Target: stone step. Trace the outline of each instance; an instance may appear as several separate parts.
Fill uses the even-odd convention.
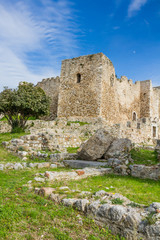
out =
[[[63,161],[66,166],[68,166],[72,168],[78,168],[76,169],[89,167],[93,168],[106,167],[107,167],[107,162],[90,161],[79,160],[65,160]]]

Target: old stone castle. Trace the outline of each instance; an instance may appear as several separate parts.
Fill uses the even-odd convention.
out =
[[[56,117],[61,118],[63,117],[68,118],[72,117],[80,119],[87,118],[100,118],[105,120],[108,125],[113,125],[118,128],[121,136],[128,137],[138,142],[146,140],[155,139],[159,138],[159,127],[160,105],[160,87],[152,87],[152,83],[150,80],[133,82],[123,75],[120,79],[116,77],[114,67],[111,61],[102,53],[97,54],[89,55],[62,61],[61,73],[61,77],[43,79],[38,85],[51,97],[51,106],[52,120]]]

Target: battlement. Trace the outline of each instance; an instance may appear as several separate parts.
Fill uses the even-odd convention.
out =
[[[52,114],[61,118],[75,117],[86,118],[101,118],[106,120],[110,125],[119,123],[124,124],[130,121],[135,121],[135,119],[156,119],[158,123],[160,116],[160,87],[152,87],[152,83],[151,80],[138,81],[134,82],[125,76],[121,76],[121,78],[117,78],[116,76],[114,67],[110,59],[102,53],[98,53],[96,54],[86,55],[70,59],[62,60],[61,73],[60,77],[43,79],[42,82],[37,84],[38,86],[42,87],[47,94],[52,98]]]
[[[55,76],[57,77],[54,77],[42,79],[42,81],[37,84],[39,84],[43,83],[44,84],[51,81],[58,82],[60,81],[60,77],[59,76]]]

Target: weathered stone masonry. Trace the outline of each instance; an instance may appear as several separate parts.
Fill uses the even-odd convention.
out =
[[[116,77],[114,67],[111,61],[102,53],[97,53],[99,54],[88,55],[62,61],[61,74],[60,78],[58,77],[44,80],[37,85],[42,87],[46,93],[50,96],[52,100],[51,111],[53,120],[57,116],[60,118],[69,118],[71,117],[76,119],[91,118],[101,118],[106,120],[108,125],[119,124],[123,136],[128,135],[134,136],[134,140],[138,136],[140,142],[142,134],[143,136],[142,140],[145,138],[150,139],[148,138],[154,139],[159,138],[159,129],[160,101],[160,87],[152,87],[152,83],[150,80],[133,82],[123,75],[120,79]]]
[[[49,120],[52,120],[56,118],[57,114],[58,101],[59,89],[60,79],[59,77],[53,78],[53,77],[51,78],[47,78],[42,80],[42,82],[40,82],[36,85],[39,87],[41,87],[50,98],[51,103],[50,105],[50,109],[51,115],[49,116]]]

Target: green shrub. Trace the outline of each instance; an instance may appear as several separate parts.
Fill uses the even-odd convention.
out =
[[[25,132],[23,128],[19,127],[14,127],[11,132],[12,133],[24,133]]]
[[[78,147],[67,147],[67,152],[70,153],[77,153],[77,150],[80,148]]]
[[[124,201],[119,198],[116,198],[111,200],[112,204],[117,204],[122,205]]]

